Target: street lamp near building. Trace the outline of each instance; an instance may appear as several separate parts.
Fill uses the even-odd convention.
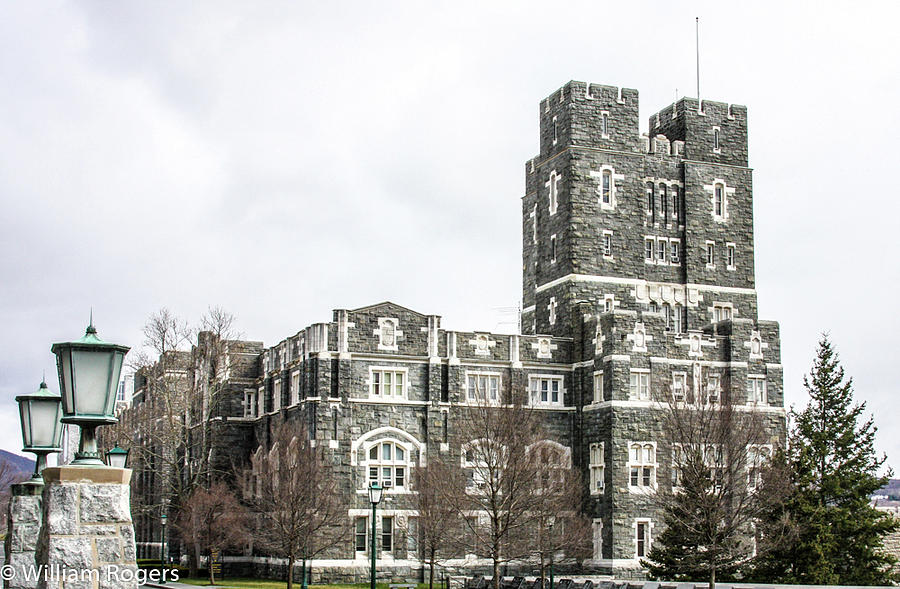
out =
[[[107,461],[107,465],[116,468],[126,468],[128,458],[129,454],[129,450],[119,447],[117,442],[114,447],[106,452]]]
[[[163,513],[160,518],[162,536],[161,543],[160,556],[162,571],[162,577],[160,583],[165,585],[166,581],[167,560],[166,557],[166,537],[167,515]],[[209,566],[213,566],[211,562]]]
[[[72,464],[86,466],[104,466],[97,446],[96,427],[118,422],[114,412],[116,393],[124,357],[131,348],[102,341],[97,335],[97,331],[91,322],[82,338],[76,341],[52,344],[51,351],[56,354],[62,400],[63,423],[71,423],[81,426],[81,436],[78,451]]]
[[[369,499],[372,506],[371,543],[371,584],[370,589],[376,589],[376,516],[377,504],[381,501],[382,497],[383,489],[376,480],[370,484],[368,491]]]
[[[63,429],[60,420],[62,416],[61,409],[61,396],[50,391],[45,382],[41,382],[37,391],[31,394],[19,395],[15,399],[19,406],[20,419],[23,442],[23,450],[36,455],[35,470],[29,484],[38,485],[43,485],[42,472],[46,466],[46,456],[50,453],[60,452]]]

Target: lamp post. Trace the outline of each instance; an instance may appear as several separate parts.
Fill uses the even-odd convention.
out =
[[[552,540],[553,542],[553,528],[555,521],[555,517],[550,515],[548,526],[548,530],[551,542],[550,547],[550,560],[549,565],[550,585],[549,589],[553,589],[554,585],[553,562],[554,554]]]
[[[114,414],[115,398],[124,357],[130,348],[102,341],[97,335],[97,331],[91,322],[82,338],[76,341],[52,344],[51,350],[56,356],[62,397],[63,423],[73,423],[81,427],[79,449],[72,464],[86,466],[104,466],[98,451],[95,431],[98,426],[116,423],[117,419]]]
[[[128,458],[129,454],[129,450],[123,449],[116,443],[114,447],[106,452],[107,461],[107,465],[116,468],[126,468]]]
[[[162,538],[161,539],[160,557],[163,574],[160,583],[165,585],[166,581],[166,571],[167,569],[165,543],[166,545],[166,537],[167,515],[163,513],[160,517]]]
[[[376,480],[370,484],[368,491],[369,499],[372,506],[371,543],[371,582],[370,589],[376,589],[376,516],[377,504],[381,501],[383,489]]]
[[[15,400],[19,404],[19,408],[23,445],[23,450],[36,455],[35,468],[34,474],[28,484],[35,485],[43,485],[42,472],[46,466],[46,458],[47,454],[61,451],[62,426],[60,422],[61,414],[61,397],[49,390],[45,382],[41,382],[37,391],[33,393],[17,396]]]

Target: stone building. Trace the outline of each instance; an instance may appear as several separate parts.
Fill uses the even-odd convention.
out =
[[[672,449],[663,442],[660,408],[651,398],[655,390],[725,399],[769,415],[773,445],[783,431],[784,410],[778,323],[758,319],[754,272],[752,184],[747,152],[746,107],[685,98],[650,117],[648,136],[638,130],[638,91],[571,81],[540,103],[540,152],[525,164],[525,192],[522,198],[523,255],[522,334],[442,330],[440,318],[387,302],[351,310],[336,309],[330,322],[316,323],[266,349],[256,342],[230,342],[217,368],[187,368],[187,381],[221,383],[215,405],[192,401],[191,423],[203,423],[211,469],[250,464],[252,455],[267,444],[275,425],[285,419],[305,424],[317,445],[326,445],[341,473],[350,524],[347,544],[323,561],[331,576],[366,576],[370,508],[364,490],[376,478],[389,489],[378,513],[379,567],[396,577],[417,576],[422,567],[416,556],[416,519],[410,503],[412,470],[439,454],[459,455],[467,433],[454,427],[458,407],[485,397],[507,403],[515,391],[524,391],[545,425],[546,442],[585,477],[588,512],[594,523],[594,555],[583,564],[587,570],[622,575],[640,575],[640,561],[658,533],[660,520],[650,489],[672,480]],[[148,382],[136,378],[133,412],[153,397]],[[153,552],[153,520],[143,532],[138,519],[138,544]],[[252,554],[236,560],[259,567],[267,567],[264,555]],[[197,359],[208,344],[202,338],[190,355]],[[459,560],[454,566],[478,565],[477,560]]]

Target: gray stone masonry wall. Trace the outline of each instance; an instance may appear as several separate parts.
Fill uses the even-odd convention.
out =
[[[36,560],[39,565],[46,565],[61,574],[39,578],[37,589],[134,589],[138,588],[134,534],[130,510],[130,470],[101,467],[87,467],[65,466],[44,469],[43,522],[36,551]]]
[[[28,484],[16,484],[11,486],[11,496],[8,508],[8,527],[5,543],[5,563],[13,567],[13,578],[4,582],[3,587],[7,589],[33,589],[37,584],[36,580],[26,575],[35,565],[35,554],[41,523],[41,501],[42,485]]]

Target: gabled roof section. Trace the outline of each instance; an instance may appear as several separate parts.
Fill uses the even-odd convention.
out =
[[[379,303],[351,310],[350,313],[365,312],[376,312],[380,314],[389,314],[397,312],[402,312],[411,313],[424,319],[426,315],[400,305],[398,305],[389,301],[385,301]]]

